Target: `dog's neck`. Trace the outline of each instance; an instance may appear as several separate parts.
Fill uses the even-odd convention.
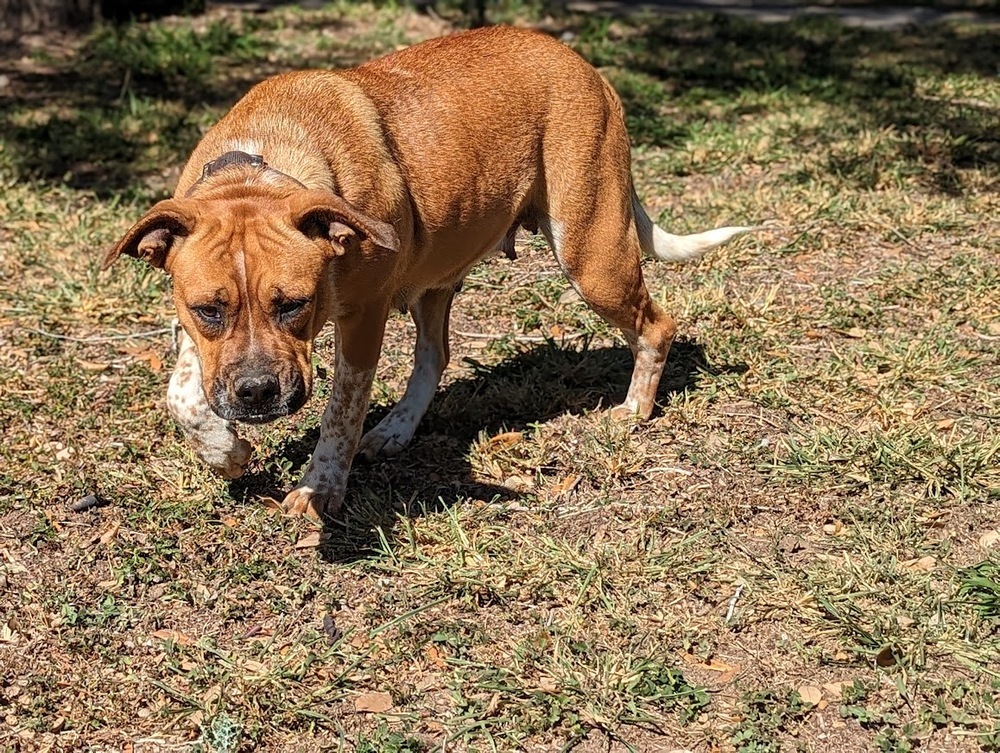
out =
[[[263,183],[273,184],[286,183],[289,187],[303,189],[307,188],[301,181],[268,165],[262,155],[251,154],[243,151],[232,150],[203,165],[201,177],[186,191],[185,196],[189,197],[198,190],[204,187],[204,183],[232,168],[242,167],[252,169]]]

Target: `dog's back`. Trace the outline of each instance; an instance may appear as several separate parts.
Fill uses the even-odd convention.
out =
[[[518,223],[536,227],[549,215],[550,204],[567,181],[574,183],[588,179],[579,168],[599,156],[594,152],[617,145],[616,161],[627,176],[629,159],[627,135],[617,98],[595,69],[562,43],[537,32],[495,26],[434,40],[373,61],[343,74],[362,88],[378,110],[405,174],[418,217],[418,231],[430,255],[443,261],[469,255],[447,274],[460,275],[471,261],[497,245]]]

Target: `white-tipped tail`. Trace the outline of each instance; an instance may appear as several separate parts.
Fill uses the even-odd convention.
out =
[[[683,262],[694,260],[704,255],[707,251],[722,245],[741,234],[763,229],[764,225],[722,227],[696,234],[679,236],[666,232],[652,222],[633,189],[632,202],[634,215],[641,248],[647,254],[664,261]]]

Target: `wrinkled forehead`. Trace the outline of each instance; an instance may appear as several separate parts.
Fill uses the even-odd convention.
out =
[[[206,291],[216,288],[237,295],[244,286],[248,292],[267,294],[272,290],[288,295],[309,295],[301,289],[316,284],[321,274],[325,259],[314,243],[279,218],[264,214],[247,212],[239,216],[206,218],[204,222],[199,221],[194,230],[178,250],[169,270],[177,285]]]

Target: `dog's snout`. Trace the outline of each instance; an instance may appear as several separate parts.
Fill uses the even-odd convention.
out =
[[[279,396],[280,386],[278,378],[272,374],[251,374],[239,377],[234,383],[234,391],[236,396],[244,406],[254,408],[265,406]]]
[[[300,408],[308,397],[305,381],[299,372],[279,363],[243,365],[228,380],[223,373],[206,391],[213,411],[223,419],[252,423],[264,423],[292,413]]]

